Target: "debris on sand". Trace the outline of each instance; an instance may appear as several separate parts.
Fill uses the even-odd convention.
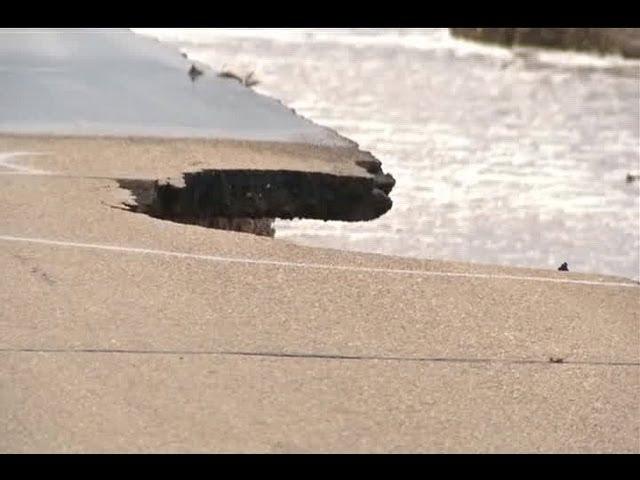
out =
[[[193,63],[188,73],[189,77],[190,77],[192,82],[196,82],[194,81],[199,77],[205,73],[194,65]]]
[[[569,271],[567,262],[565,262],[557,269],[560,271]]]
[[[259,81],[254,79],[253,76],[254,72],[253,71],[247,74],[243,77],[229,70],[222,70],[218,75],[218,77],[223,78],[228,78],[233,79],[237,81],[243,85],[247,87],[251,87],[259,84]]]

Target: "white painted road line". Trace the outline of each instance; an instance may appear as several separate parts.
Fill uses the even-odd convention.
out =
[[[49,239],[0,235],[0,240],[10,242],[17,242],[58,246],[142,254],[195,259],[218,262],[276,266],[296,268],[337,270],[346,271],[377,273],[404,274],[426,276],[433,276],[467,278],[498,279],[504,279],[524,281],[531,281],[611,287],[640,288],[640,284],[615,282],[604,282],[570,279],[491,274],[444,272],[420,270],[409,270],[321,264],[231,257],[218,256],[141,248],[122,246],[62,241]]]
[[[22,156],[45,155],[47,153],[33,152],[0,152],[0,166],[9,169],[9,171],[0,171],[0,174],[5,174],[40,175],[49,173],[49,172],[20,165],[16,165],[12,159]]]

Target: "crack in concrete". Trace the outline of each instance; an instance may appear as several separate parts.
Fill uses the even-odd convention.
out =
[[[57,283],[48,273],[36,265],[30,267],[30,272],[43,280],[48,284],[52,286]],[[20,261],[20,263],[26,267],[28,267],[29,259],[28,258],[18,254],[13,254],[12,256]]]
[[[262,357],[293,359],[314,359],[360,361],[382,361],[434,363],[511,364],[517,365],[522,364],[571,365],[640,367],[640,362],[604,361],[575,361],[563,359],[560,363],[553,356],[546,360],[536,359],[505,359],[483,358],[445,357],[414,357],[371,355],[356,355],[291,352],[243,351],[209,350],[154,350],[120,349],[34,349],[24,348],[20,349],[0,348],[0,353],[65,353],[92,354],[96,353],[117,354],[179,355],[194,355]]]

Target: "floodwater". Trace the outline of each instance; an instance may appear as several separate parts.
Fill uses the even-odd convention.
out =
[[[640,278],[640,182],[626,182],[626,175],[640,173],[640,62],[613,57],[529,49],[511,50],[453,39],[446,29],[344,29],[340,30],[264,29],[135,29],[178,46],[192,58],[206,63],[215,69],[228,68],[243,74],[254,70],[259,92],[279,99],[309,119],[332,128],[374,154],[398,182],[391,195],[395,206],[377,221],[353,223],[304,220],[276,221],[276,237],[306,245],[415,257],[555,269],[566,261],[570,270]]]

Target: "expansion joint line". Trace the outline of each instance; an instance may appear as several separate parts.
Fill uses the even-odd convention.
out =
[[[102,349],[98,348],[88,349],[0,348],[0,353],[32,353],[55,354],[108,354],[194,356],[228,356],[251,357],[262,357],[286,359],[308,359],[358,361],[414,362],[423,363],[452,363],[485,364],[527,365],[536,364],[573,365],[602,366],[623,366],[640,367],[640,362],[606,361],[587,361],[571,360],[551,357],[547,360],[537,359],[506,359],[484,358],[442,357],[413,357],[373,355],[355,355],[289,352],[239,351],[216,350],[212,351],[186,350],[153,350],[131,349]]]

